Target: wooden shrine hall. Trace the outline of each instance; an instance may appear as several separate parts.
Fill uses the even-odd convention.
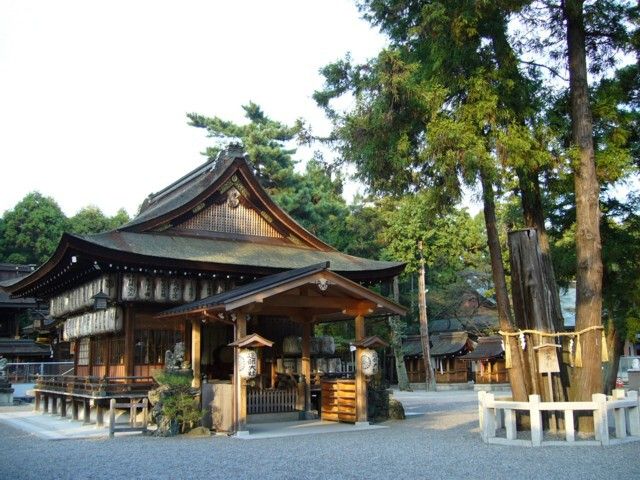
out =
[[[310,233],[278,207],[259,183],[241,151],[228,149],[158,192],[147,197],[137,217],[117,230],[91,235],[64,234],[51,259],[29,275],[1,283],[14,298],[31,297],[48,302],[64,339],[71,342],[74,361],[73,375],[39,379],[35,392],[53,400],[54,409],[70,402],[75,414],[78,401],[86,413],[92,404],[99,408],[110,398],[144,396],[153,383],[152,372],[164,368],[166,353],[184,347],[184,361],[194,371],[194,386],[201,387],[203,406],[231,412],[231,420],[212,426],[227,430],[242,429],[248,415],[264,413],[264,405],[288,402],[286,382],[296,383],[296,394],[283,410],[310,411],[310,389],[325,391],[343,387],[355,393],[354,412],[337,419],[327,407],[327,420],[366,421],[366,384],[360,363],[367,351],[383,343],[366,336],[365,317],[404,314],[405,309],[368,289],[366,285],[390,281],[405,269],[402,263],[371,260],[343,254]],[[340,320],[355,321],[356,372],[348,372],[328,339],[313,336],[313,325]],[[247,351],[254,368],[253,377],[240,381]]]

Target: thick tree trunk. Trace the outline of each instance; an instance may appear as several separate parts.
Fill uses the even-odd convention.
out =
[[[615,387],[619,367],[620,357],[622,354],[624,346],[624,341],[620,336],[613,320],[610,316],[607,323],[607,333],[606,338],[610,361],[604,366],[604,387],[605,393],[610,394]]]
[[[553,324],[556,331],[564,331],[564,321],[561,308],[559,294],[550,251],[550,245],[545,225],[544,211],[543,211],[538,172],[518,168],[517,171],[521,196],[521,202],[525,226],[537,229],[539,248],[542,256],[543,268],[543,274],[544,274],[551,293],[550,302]]]
[[[487,177],[485,172],[480,172],[483,195],[484,215],[487,234],[487,241],[491,260],[492,274],[496,295],[500,327],[502,331],[513,331],[511,310],[505,278],[504,267],[497,226],[494,195],[492,183]],[[509,379],[514,400],[521,401],[528,401],[528,394],[532,391],[525,374],[525,360],[522,352],[515,337],[509,337],[508,344],[511,354],[512,366],[509,372]]]
[[[398,382],[398,388],[402,391],[411,391],[410,385],[406,369],[402,347],[402,338],[404,323],[399,316],[391,316],[388,320],[390,331],[390,341],[395,359],[395,365]],[[399,286],[398,277],[396,276],[393,280],[393,297],[395,302],[399,304]]]
[[[577,258],[576,287],[576,330],[579,331],[588,327],[601,325],[602,297],[602,276],[603,270],[601,253],[599,193],[599,185],[596,173],[594,157],[592,115],[589,102],[585,44],[585,34],[583,0],[564,0],[563,11],[567,26],[567,37],[570,91],[572,142],[576,150],[574,161],[574,179],[576,203],[576,250]],[[603,392],[601,365],[601,334],[597,329],[581,336],[583,367],[573,369],[571,401],[590,400],[593,393]],[[589,425],[581,420],[580,427]]]

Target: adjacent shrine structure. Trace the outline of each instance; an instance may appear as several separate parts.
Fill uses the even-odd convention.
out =
[[[203,408],[211,410],[211,426],[225,430],[242,430],[250,414],[296,410],[310,412],[313,394],[343,387],[353,393],[352,410],[339,417],[348,421],[366,421],[366,381],[361,363],[367,351],[366,317],[405,314],[405,309],[365,286],[390,280],[403,271],[403,263],[370,260],[340,253],[307,231],[275,204],[259,183],[242,152],[230,150],[211,160],[145,200],[137,217],[117,230],[86,236],[64,234],[51,259],[27,276],[2,285],[15,297],[31,297],[50,301],[50,313],[62,326],[64,338],[71,342],[74,359],[74,376],[42,378],[36,387],[37,403],[43,398],[45,409],[64,412],[70,404],[75,417],[81,405],[88,420],[90,407],[105,408],[110,398],[144,396],[153,383],[151,373],[178,359],[194,371],[193,386],[202,389]],[[355,372],[345,378],[344,366],[331,347],[331,339],[312,337],[314,324],[348,319],[355,322]],[[242,380],[247,361],[253,365],[252,380]],[[327,418],[338,419],[337,407],[327,406]]]

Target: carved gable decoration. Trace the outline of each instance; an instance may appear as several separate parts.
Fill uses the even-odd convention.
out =
[[[222,201],[200,209],[194,209],[195,213],[192,217],[177,225],[176,229],[195,230],[276,238],[285,238],[270,223],[271,217],[265,212],[261,214],[247,202],[243,201],[242,186],[234,185],[224,189]]]

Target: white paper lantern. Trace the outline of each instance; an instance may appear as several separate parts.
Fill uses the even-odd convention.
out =
[[[238,357],[238,371],[241,378],[246,379],[250,379],[254,378],[257,374],[257,355],[255,350],[244,349],[240,351]]]
[[[137,296],[138,290],[137,278],[132,274],[123,274],[122,289],[122,299],[126,301],[129,300],[135,300]]]
[[[169,301],[174,302],[178,302],[182,300],[182,293],[183,289],[182,280],[175,278],[171,278],[169,284]]]
[[[201,280],[199,286],[199,293],[198,298],[201,299],[207,298],[213,295],[214,293],[214,286],[213,281],[209,280]]]
[[[141,300],[145,301],[149,301],[153,299],[153,292],[152,279],[147,276],[140,276],[138,285],[139,289],[139,293],[138,295]]]
[[[184,281],[183,296],[183,301],[188,303],[193,302],[196,298],[196,279],[188,279]]]
[[[155,301],[160,302],[167,302],[169,299],[169,282],[168,278],[164,277],[154,277],[154,297]]]
[[[292,336],[288,336],[283,339],[283,353],[288,354],[301,354],[301,341],[300,337]]]
[[[376,351],[371,349],[364,349],[361,354],[361,365],[362,371],[365,376],[371,376],[375,375],[378,371],[378,355]]]

